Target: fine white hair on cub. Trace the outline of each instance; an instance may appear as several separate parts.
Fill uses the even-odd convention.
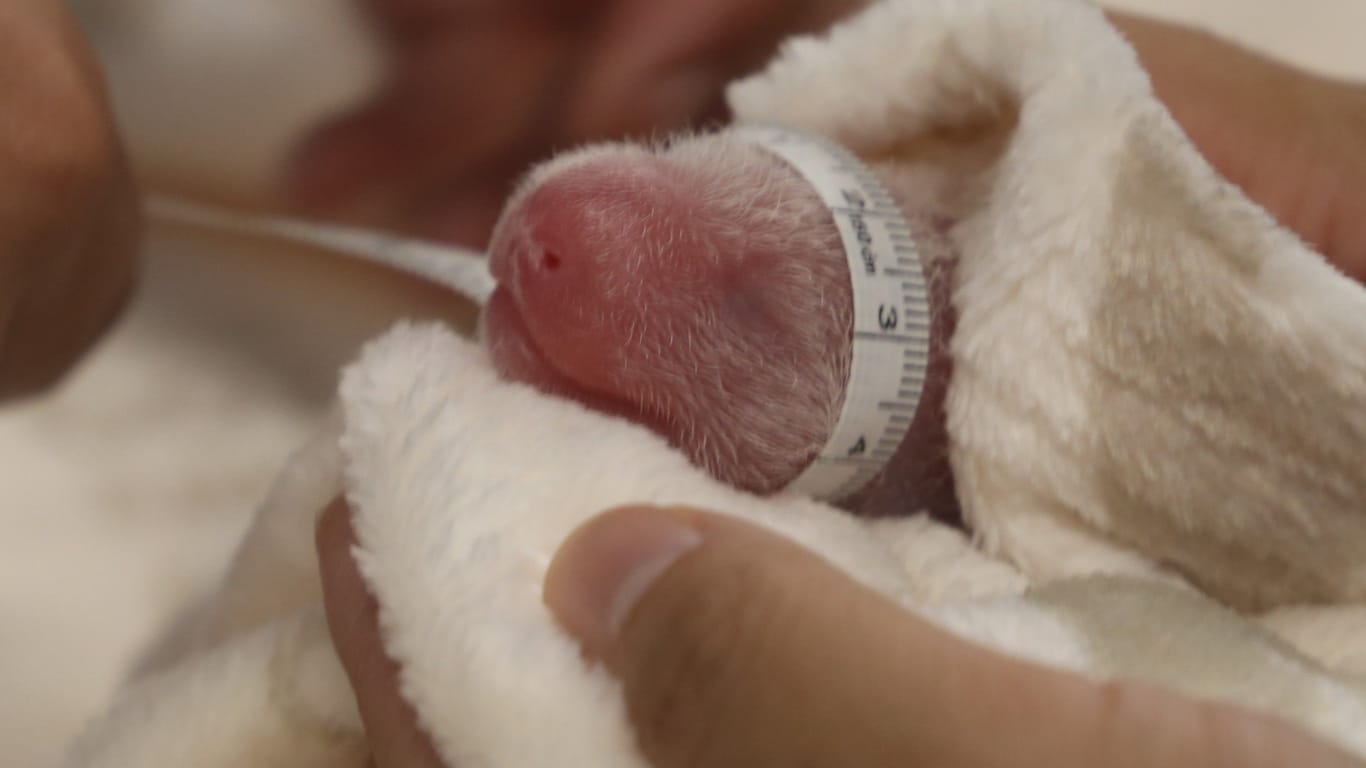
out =
[[[614,330],[631,343],[621,346],[618,363],[624,386],[649,415],[670,426],[674,441],[690,449],[695,460],[717,476],[746,488],[773,490],[771,477],[791,477],[822,447],[840,412],[849,368],[852,302],[843,248],[830,211],[798,173],[778,157],[734,133],[708,135],[681,134],[649,146],[616,143],[592,146],[557,158],[533,170],[515,191],[494,234],[526,223],[514,214],[535,190],[555,178],[583,185],[582,202],[575,215],[584,223],[583,242],[595,252],[594,267],[620,302],[584,323]],[[625,176],[650,163],[662,192],[632,196],[629,203],[594,193],[600,180],[618,169]],[[683,261],[710,266],[704,284],[669,283],[670,275],[693,272]],[[670,207],[669,215],[640,214],[646,204]],[[591,164],[595,172],[578,182],[573,171]]]

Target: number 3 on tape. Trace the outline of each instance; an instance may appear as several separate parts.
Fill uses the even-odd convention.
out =
[[[854,304],[854,321],[851,369],[841,413],[827,445],[789,488],[818,497],[837,501],[858,491],[880,472],[906,434],[921,399],[929,353],[928,298],[924,266],[902,211],[874,174],[848,151],[824,139],[777,126],[743,126],[738,133],[787,162],[812,186],[831,212],[845,246]]]

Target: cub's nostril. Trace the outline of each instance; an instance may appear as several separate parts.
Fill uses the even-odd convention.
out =
[[[561,259],[559,255],[553,251],[547,250],[542,254],[541,265],[545,271],[556,271],[561,265]]]

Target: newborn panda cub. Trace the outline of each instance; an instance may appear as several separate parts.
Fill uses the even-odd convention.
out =
[[[491,270],[499,285],[484,311],[483,336],[501,375],[645,425],[659,433],[720,480],[759,494],[778,492],[795,479],[824,446],[840,414],[851,359],[853,301],[846,257],[832,214],[797,171],[769,151],[731,132],[677,138],[655,148],[624,144],[598,146],[554,159],[532,172],[507,205],[490,243]],[[941,222],[906,211],[930,285],[932,316],[930,371],[913,424],[883,473],[843,506],[870,514],[905,514],[926,508],[942,518],[957,516],[947,456],[942,402],[949,372],[945,345],[952,328],[946,293],[952,253]]]

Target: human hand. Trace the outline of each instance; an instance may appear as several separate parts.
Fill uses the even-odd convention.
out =
[[[482,247],[515,179],[535,161],[586,141],[661,133],[724,116],[723,85],[763,64],[781,39],[793,33],[821,29],[867,0],[699,0],[684,3],[641,0],[359,0],[388,43],[392,63],[387,84],[367,104],[318,128],[300,147],[286,182],[299,207],[311,214],[400,229]]]
[[[32,392],[51,383],[85,350],[109,323],[130,289],[139,228],[139,213],[128,169],[116,137],[97,67],[62,3],[57,0],[8,0],[0,4],[0,397]]]
[[[545,601],[590,657],[619,676],[641,749],[654,766],[837,766],[850,765],[1057,766],[1361,766],[1353,759],[1274,719],[1132,683],[1094,684],[1072,675],[1010,659],[954,637],[856,583],[817,557],[782,538],[731,518],[685,509],[621,509],[584,524],[562,547],[548,571]],[[352,539],[347,508],[335,503],[320,523],[318,538],[328,613],[336,645],[356,691],[377,768],[438,768],[443,765],[398,693],[395,675],[376,628],[374,609],[349,553]]]

